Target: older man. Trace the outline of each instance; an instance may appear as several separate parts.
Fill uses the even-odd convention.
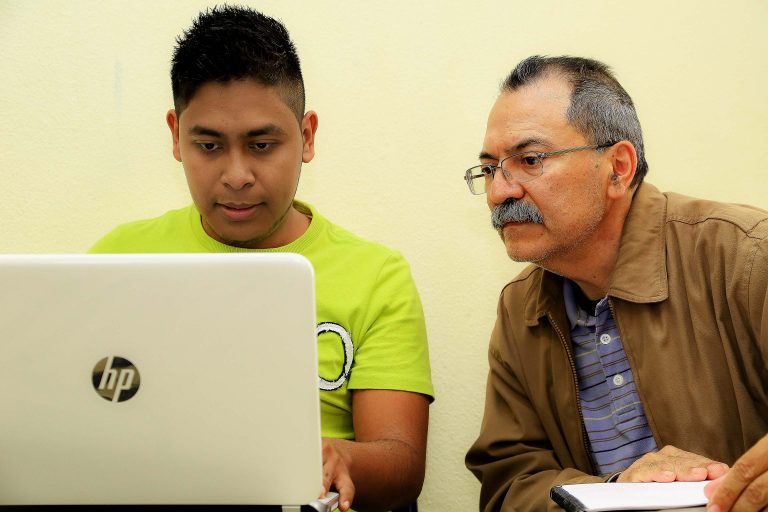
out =
[[[768,501],[768,212],[757,208],[707,201],[661,191],[642,181],[647,171],[640,125],[631,99],[605,64],[585,58],[532,56],[518,64],[506,80],[490,114],[479,162],[464,176],[472,193],[486,195],[492,218],[511,259],[533,263],[503,289],[490,342],[486,408],[479,436],[467,454],[466,465],[482,483],[480,510],[542,510],[558,508],[547,496],[554,484],[608,481],[628,482],[713,481],[706,489],[713,510],[761,510]]]

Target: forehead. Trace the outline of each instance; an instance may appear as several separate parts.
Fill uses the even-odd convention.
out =
[[[225,131],[229,129],[251,129],[254,125],[273,124],[283,127],[287,130],[290,125],[297,123],[294,113],[285,102],[278,87],[264,85],[251,79],[222,82],[208,82],[200,86],[180,116],[180,122],[187,125],[203,123],[207,126]]]
[[[530,141],[539,141],[544,146],[555,145],[579,134],[576,129],[568,123],[566,115],[570,102],[572,88],[564,79],[557,77],[541,78],[514,91],[501,93],[493,106],[489,115],[484,143],[484,152],[493,155],[500,155],[514,151],[514,148]]]

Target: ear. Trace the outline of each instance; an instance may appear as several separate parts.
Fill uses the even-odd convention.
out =
[[[313,111],[308,111],[304,116],[301,122],[301,127],[303,142],[302,162],[308,163],[314,158],[314,146],[315,136],[318,125],[318,115]]]
[[[179,146],[179,120],[174,109],[172,109],[167,112],[166,117],[166,121],[170,129],[172,135],[173,149],[173,155],[176,160],[180,162],[182,161]]]
[[[630,186],[635,174],[637,163],[637,154],[633,145],[629,141],[623,140],[613,146],[608,150],[612,173],[610,179],[610,184],[608,188],[608,195],[613,198],[618,198],[627,194],[630,190]]]

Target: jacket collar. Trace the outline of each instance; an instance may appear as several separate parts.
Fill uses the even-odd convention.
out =
[[[664,232],[667,198],[653,184],[641,183],[635,193],[624,225],[616,267],[608,292],[608,296],[638,303],[648,303],[659,302],[668,298],[668,286]],[[526,302],[525,319],[527,325],[535,325],[541,317],[552,311],[559,317],[564,315],[562,292],[562,277],[534,265],[530,265],[514,281],[523,281],[530,280]]]
[[[641,183],[633,199],[623,230],[618,258],[608,295],[637,303],[650,303],[664,301],[669,296],[664,229],[666,217],[667,197],[651,184]]]

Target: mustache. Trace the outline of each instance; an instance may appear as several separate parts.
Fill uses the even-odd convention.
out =
[[[498,231],[502,229],[504,225],[510,222],[529,222],[539,224],[543,224],[544,220],[540,210],[533,204],[517,199],[509,198],[492,209],[491,222],[494,229]]]

